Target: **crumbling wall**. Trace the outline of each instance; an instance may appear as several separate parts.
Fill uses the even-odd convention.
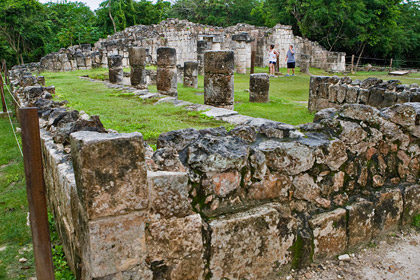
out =
[[[51,71],[66,71],[80,69],[88,69],[92,67],[108,67],[107,58],[112,55],[121,55],[123,59],[123,67],[129,66],[129,47],[143,47],[149,50],[149,63],[157,63],[157,48],[162,47],[168,47],[175,48],[177,53],[177,63],[183,65],[185,61],[191,61],[198,60],[197,53],[197,42],[204,41],[206,50],[233,50],[235,54],[235,63],[238,73],[244,73],[251,65],[251,53],[252,49],[256,50],[256,66],[268,66],[268,46],[274,43],[281,55],[280,60],[280,67],[286,67],[284,60],[290,43],[295,46],[297,62],[299,66],[301,54],[307,54],[311,56],[311,66],[331,71],[345,71],[345,53],[329,52],[316,43],[294,36],[290,26],[278,25],[272,28],[258,27],[246,24],[238,24],[231,27],[225,28],[196,24],[185,20],[169,19],[158,24],[146,26],[144,25],[132,26],[98,41],[92,50],[90,45],[73,46],[48,55],[41,59],[41,69]]]
[[[331,77],[313,76],[310,81],[310,85],[308,109],[314,112],[327,108],[338,108],[344,104],[364,104],[379,108],[389,107],[395,104],[400,104],[408,102],[420,102],[420,89],[418,84],[404,85],[398,80],[383,81],[377,78],[368,78],[364,81],[358,80],[353,80],[348,77],[340,78],[336,76]]]
[[[118,134],[106,133],[96,120],[62,108],[62,104],[44,100],[48,95],[40,85],[23,86],[21,80],[13,80],[14,93],[23,103],[39,106],[45,174],[50,206],[56,218],[59,231],[69,263],[79,279],[272,279],[292,267],[299,267],[334,256],[367,243],[373,238],[411,223],[414,216],[420,213],[420,186],[418,180],[420,153],[419,103],[404,103],[381,109],[361,104],[348,104],[336,109],[322,110],[315,115],[314,122],[297,127],[264,119],[254,119],[229,131],[222,127],[202,130],[187,129],[165,133],[159,137],[156,152],[145,143],[140,133]],[[89,119],[91,126],[76,125]]]

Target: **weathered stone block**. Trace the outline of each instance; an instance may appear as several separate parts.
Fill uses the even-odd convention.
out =
[[[346,209],[338,208],[333,211],[320,214],[309,220],[310,225],[313,231],[314,245],[314,252],[313,257],[314,261],[319,261],[323,259],[332,257],[345,251],[347,246],[346,223]]]
[[[162,94],[177,97],[178,93],[177,92],[177,69],[175,68],[158,68],[157,71],[157,75],[156,80],[157,90]]]
[[[121,84],[123,81],[123,70],[122,68],[120,69],[110,69],[109,72],[109,81],[112,83],[117,84]]]
[[[342,84],[341,86],[340,84],[337,94],[336,99],[338,103],[343,103],[346,98],[347,91],[348,87],[346,84]]]
[[[184,87],[190,87],[197,88],[198,84],[198,62],[196,61],[188,61],[184,62]]]
[[[348,214],[348,244],[350,248],[356,248],[362,246],[366,244],[372,239],[373,227],[373,219],[375,212],[374,205],[372,202],[365,200],[361,200],[347,207],[346,207]]]
[[[384,107],[382,106],[384,99],[384,95],[385,89],[379,88],[372,88],[368,91],[370,92],[369,97],[368,103],[367,104],[374,107],[379,108]]]
[[[232,75],[233,77],[234,71],[234,51],[205,51],[204,56],[204,70],[205,74],[217,74]]]
[[[174,149],[179,152],[186,148],[189,145],[196,141],[200,137],[200,133],[196,129],[192,128],[188,128],[186,129],[178,130],[162,133],[159,137],[157,143],[157,148],[159,149],[163,148],[170,147]]]
[[[177,64],[176,58],[177,60],[176,50],[175,48],[165,47],[161,47],[157,49],[157,64],[158,68],[163,67],[176,67],[176,62]]]
[[[121,68],[123,67],[122,60],[122,56],[118,55],[110,55],[108,58],[108,67],[111,69],[117,68]]]
[[[153,273],[154,279],[189,280],[204,279],[204,252],[202,232],[203,228],[203,222],[199,214],[181,218],[161,219],[151,223],[148,228],[147,234],[148,258]]]
[[[163,218],[180,217],[187,216],[191,211],[189,195],[188,174],[183,172],[171,172],[159,171],[157,172],[148,172],[147,177],[149,188],[150,207],[153,213],[160,214]]]
[[[128,49],[129,55],[129,60],[130,66],[144,67],[146,66],[147,54],[147,50],[146,48],[136,47],[131,47]]]
[[[404,203],[405,201],[403,216],[402,224],[405,225],[409,225],[413,223],[413,219],[415,216],[420,214],[420,185],[411,185],[413,186],[408,186],[405,188],[404,195]]]
[[[72,156],[77,186],[78,196],[89,219],[122,214],[136,210],[145,209],[148,205],[148,195],[146,179],[146,169],[144,157],[144,147],[143,138],[140,133],[118,134],[108,134],[84,131],[71,134],[71,142]]]
[[[234,99],[234,80],[233,75],[229,75],[209,74],[206,73],[204,79],[204,104],[229,109],[233,109]]]
[[[302,144],[295,142],[279,142],[271,140],[260,143],[257,149],[264,153],[266,157],[266,163],[269,168],[277,172],[281,173],[285,173],[289,175],[296,175],[309,169],[312,167],[315,161],[315,157],[310,149],[306,146]]]
[[[131,85],[132,85],[139,89],[146,89],[147,87],[147,76],[146,69],[141,67],[133,67],[131,68],[130,79]]]
[[[138,212],[125,215],[92,221],[88,222],[88,232],[87,236],[88,240],[85,240],[83,261],[88,277],[85,279],[97,279],[101,277],[105,277],[114,274],[132,270],[137,270],[137,275],[143,275],[144,279],[151,279],[146,276],[151,274],[145,263],[147,253],[145,229],[147,218],[143,213]]]
[[[264,74],[251,74],[250,77],[250,92],[249,101],[252,102],[269,102],[269,88],[270,84],[269,77],[267,74],[263,73]]]
[[[375,209],[374,224],[374,230],[373,235],[374,237],[380,234],[386,233],[397,229],[400,221],[402,210],[403,212],[403,200],[401,192],[399,189],[391,189],[376,193]]]
[[[293,244],[296,234],[297,222],[290,214],[282,213],[276,210],[278,206],[274,204],[255,208],[246,212],[236,214],[224,217],[214,220],[210,223],[211,233],[210,262],[210,270],[212,274],[212,279],[272,279],[282,270],[282,266],[289,264],[292,258],[290,250]]]
[[[358,98],[359,87],[350,87],[352,86],[348,87],[346,95],[345,102],[348,103],[352,104],[357,102]]]

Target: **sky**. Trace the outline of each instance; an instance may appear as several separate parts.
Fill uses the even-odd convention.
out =
[[[105,0],[78,0],[80,1],[74,0],[66,0],[69,2],[82,2],[88,5],[92,11],[93,11],[98,8],[100,3],[104,1]],[[38,0],[42,3],[55,2],[61,2],[64,0]]]

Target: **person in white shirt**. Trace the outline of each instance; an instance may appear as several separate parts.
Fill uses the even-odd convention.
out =
[[[270,76],[274,77],[275,71],[275,66],[277,62],[277,58],[279,55],[279,53],[274,49],[274,45],[270,45],[269,56],[269,68]]]

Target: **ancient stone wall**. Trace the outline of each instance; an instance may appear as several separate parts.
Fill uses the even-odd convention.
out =
[[[268,66],[268,46],[273,43],[281,54],[280,61],[280,67],[286,67],[284,59],[290,43],[295,45],[298,67],[300,63],[300,56],[307,53],[311,58],[310,62],[311,66],[331,71],[345,71],[345,53],[339,53],[329,52],[316,43],[294,36],[290,26],[277,25],[272,29],[243,24],[225,28],[196,24],[183,20],[169,19],[156,25],[147,26],[143,25],[133,26],[98,41],[92,50],[90,45],[73,46],[48,55],[41,59],[41,69],[51,71],[66,71],[78,69],[88,69],[92,67],[107,67],[107,60],[110,55],[121,55],[123,59],[123,67],[129,67],[129,47],[143,47],[149,49],[149,63],[157,63],[157,48],[162,47],[168,47],[175,48],[177,53],[177,63],[183,65],[185,61],[199,60],[200,53],[205,50],[233,50],[235,54],[235,64],[237,73],[245,73],[251,64],[251,50],[256,49],[256,66]],[[197,42],[204,41],[203,49],[197,48]]]
[[[338,108],[344,104],[366,104],[378,108],[389,107],[395,104],[400,104],[408,102],[420,102],[420,89],[418,84],[404,85],[398,80],[383,81],[377,78],[368,78],[364,81],[358,80],[353,80],[348,77],[339,78],[335,76],[331,77],[312,76],[310,81],[310,85],[308,109],[313,112],[328,108]]]
[[[23,83],[21,73],[11,73],[14,94],[26,106],[37,106],[40,111],[45,178],[50,206],[53,212],[69,263],[79,279],[273,279],[293,267],[301,267],[356,248],[385,233],[410,224],[414,216],[420,213],[420,188],[418,184],[420,149],[419,103],[404,103],[381,109],[361,104],[346,104],[337,109],[322,110],[315,115],[314,122],[297,127],[264,119],[254,119],[229,131],[222,127],[202,130],[187,129],[165,133],[159,136],[155,152],[144,142],[141,133],[106,133],[97,117],[84,115],[62,108],[63,103],[52,102],[50,92],[36,82],[43,79],[32,78],[33,85]]]

